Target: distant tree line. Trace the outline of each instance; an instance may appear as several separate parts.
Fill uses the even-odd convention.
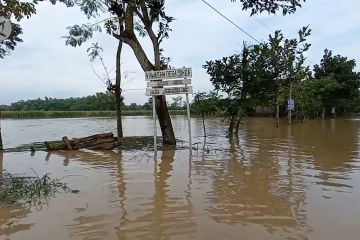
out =
[[[93,111],[97,110],[102,111],[106,111],[115,110],[115,95],[111,93],[105,92],[107,93],[97,93],[94,95],[83,97],[73,98],[73,97],[65,99],[50,98],[46,97],[43,99],[38,98],[33,100],[23,100],[13,103],[4,110],[13,111]]]
[[[8,106],[6,105],[1,105],[0,108],[1,110],[10,111],[116,111],[115,94],[112,92],[100,92],[93,95],[82,97],[61,99],[45,97],[44,99],[39,98],[31,100],[23,100],[15,102]],[[122,109],[125,111],[148,110],[152,110],[152,98],[149,98],[147,102],[143,104],[131,103],[127,105],[122,102]],[[171,110],[179,110],[186,109],[186,106],[181,96],[171,98],[173,102],[168,105]]]

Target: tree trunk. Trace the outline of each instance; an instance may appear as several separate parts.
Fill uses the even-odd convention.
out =
[[[228,136],[232,136],[233,135],[234,127],[235,123],[236,115],[232,115],[231,118],[230,123]]]
[[[280,107],[278,103],[276,105],[276,113],[277,125],[275,126],[279,127],[280,121],[279,113],[280,109]]]
[[[241,123],[242,117],[242,111],[241,109],[237,120],[235,133],[238,138],[239,128]]]
[[[325,119],[325,113],[326,111],[324,106],[322,109],[322,119]]]
[[[158,117],[163,139],[163,144],[166,145],[176,145],[176,141],[170,116],[167,106],[166,102],[166,98],[163,94],[162,96],[156,96],[156,110]]]
[[[117,135],[119,139],[123,138],[122,121],[121,102],[122,104],[121,87],[121,60],[122,44],[123,44],[122,40],[119,40],[118,45],[116,57],[116,74],[115,93],[116,105],[117,125]]]
[[[0,179],[2,177],[4,169],[3,168],[3,151],[0,151]]]
[[[202,119],[203,127],[204,137],[206,138],[207,137],[206,134],[206,130],[204,118],[204,114],[202,114]]]
[[[1,128],[1,124],[2,114],[0,109],[0,151],[4,150],[3,149],[2,135]]]

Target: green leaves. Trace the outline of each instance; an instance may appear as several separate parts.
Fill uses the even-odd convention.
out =
[[[104,28],[106,29],[106,33],[112,35],[112,34],[117,32],[118,30],[118,25],[116,21],[116,19],[114,19],[110,18],[112,19],[107,19],[104,23]]]
[[[43,175],[45,176],[40,177],[36,175],[36,177],[26,177],[13,175],[9,173],[5,172],[0,179],[0,203],[12,205],[18,203],[26,205],[37,204],[52,197],[57,193],[61,191],[67,192],[71,189],[64,183],[63,183],[58,179],[51,179],[48,174]]]
[[[303,27],[299,32],[299,38],[285,38],[283,34],[280,30],[269,36],[269,41],[249,46],[245,44],[241,55],[234,55],[217,60],[209,61],[203,66],[207,71],[210,76],[210,80],[216,91],[221,91],[229,95],[226,99],[227,111],[231,115],[236,114],[239,108],[259,105],[266,106],[283,102],[287,97],[290,84],[296,89],[298,84],[305,79],[309,78],[310,74],[309,66],[305,66],[305,60],[304,53],[309,49],[310,45],[306,43],[307,38],[311,33],[310,27]]]
[[[134,25],[134,28],[138,33],[140,37],[144,37],[148,35],[147,32],[142,24],[138,21],[136,21]]]
[[[205,68],[210,76],[210,80],[216,90],[219,90],[224,92],[231,96],[236,95],[240,91],[241,85],[241,60],[239,55],[233,55],[229,57],[224,57],[220,60],[211,61],[207,61],[203,68]]]
[[[87,53],[88,52],[90,57],[90,61],[94,61],[96,58],[101,57],[101,52],[103,52],[103,49],[97,44],[99,43],[93,43],[91,47],[87,49]]]
[[[104,1],[94,0],[77,0],[76,2],[79,7],[80,5],[80,8],[89,19],[92,18],[99,16],[99,13],[108,11],[107,10],[107,6],[106,6]]]
[[[98,31],[100,32],[102,31],[100,26],[98,25],[93,25],[85,24],[81,25],[75,25],[67,28],[69,31],[69,36],[62,37],[66,39],[65,44],[68,45],[75,47],[80,46],[89,39],[92,38],[94,32]]]
[[[21,2],[17,0],[8,0],[4,1],[0,1],[0,15],[10,19],[13,18],[18,22],[24,18],[28,18],[32,15],[36,13],[35,4],[31,2]],[[3,58],[10,53],[10,51],[14,50],[17,44],[23,40],[19,37],[22,33],[22,30],[19,24],[12,23],[12,32],[9,38],[5,40],[0,43],[0,58]]]
[[[26,2],[15,0],[7,0],[3,1],[0,1],[0,16],[3,16],[9,18],[9,19],[13,17],[18,21],[19,21],[24,18],[28,18],[32,15],[36,13],[35,4],[35,3],[30,2]]]
[[[18,22],[25,18],[29,18],[33,15],[36,14],[36,10],[35,5],[41,2],[46,0],[21,1],[17,0],[2,0],[0,3],[0,16],[4,16],[10,19],[14,19]],[[20,36],[23,32],[21,26],[15,23],[12,23],[12,27],[13,31],[9,39],[5,40],[0,43],[0,58],[3,58],[10,53],[10,51],[14,50],[18,43],[22,42]],[[73,6],[78,0],[48,0],[53,4],[60,2],[65,4],[69,7]]]
[[[297,9],[301,7],[301,3],[306,1],[304,0],[230,0],[233,2],[240,2],[243,7],[241,8],[244,10],[250,10],[252,15],[264,12],[269,12],[267,13],[275,14],[279,11],[281,11],[283,15],[290,14],[294,13]]]
[[[355,97],[359,95],[360,79],[360,73],[356,72],[355,69],[356,64],[355,60],[349,60],[345,57],[338,55],[333,56],[331,51],[325,49],[323,57],[320,64],[314,66],[314,74],[315,78],[319,80],[325,78],[333,78],[337,84],[336,91],[334,91],[332,98],[338,101],[338,100],[345,99],[350,100]]]
[[[202,115],[214,114],[215,113],[220,111],[220,104],[221,96],[220,96],[215,92],[208,92],[210,93],[202,92],[198,92],[194,95],[194,99],[192,103],[192,110],[196,113]]]
[[[8,39],[4,40],[0,43],[0,58],[3,58],[10,53],[10,51],[14,50],[18,43],[22,42],[23,41],[20,37],[21,34],[23,33],[21,28],[19,24],[12,23],[12,31],[10,36]]]

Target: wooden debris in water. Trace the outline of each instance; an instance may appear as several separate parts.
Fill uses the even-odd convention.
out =
[[[113,133],[101,133],[103,134],[98,134],[82,138],[76,138],[69,140],[67,136],[65,136],[59,141],[48,141],[44,142],[45,145],[48,151],[61,150],[75,150],[85,148],[95,150],[111,150],[118,146],[119,146],[119,142],[117,138],[115,137],[114,137]]]
[[[68,145],[69,143],[73,151],[74,150],[84,148],[92,150],[111,150],[115,149],[124,150],[153,150],[154,145],[153,140],[153,136],[128,136],[121,139],[114,137],[112,133],[105,133],[82,138],[75,138],[70,140],[67,136],[61,140],[57,141],[36,142],[34,143],[21,145],[14,148],[8,148],[3,151],[8,152],[20,152],[31,151],[32,155],[37,151],[50,151],[65,150],[69,150]],[[188,149],[187,143],[177,138],[178,146],[163,146],[162,141],[162,137],[158,137],[157,140],[158,150],[163,150],[171,148],[182,149]],[[75,143],[77,147],[73,147]],[[66,141],[69,141],[67,145]]]

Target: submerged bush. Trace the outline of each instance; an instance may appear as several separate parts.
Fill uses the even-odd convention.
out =
[[[4,172],[2,176],[0,176],[0,204],[5,204],[10,205],[18,203],[21,204],[37,204],[54,196],[59,192],[68,192],[70,189],[66,184],[60,181],[60,179],[51,179],[48,174],[43,175],[45,176],[39,177],[36,173],[36,177],[31,177],[19,176]]]

